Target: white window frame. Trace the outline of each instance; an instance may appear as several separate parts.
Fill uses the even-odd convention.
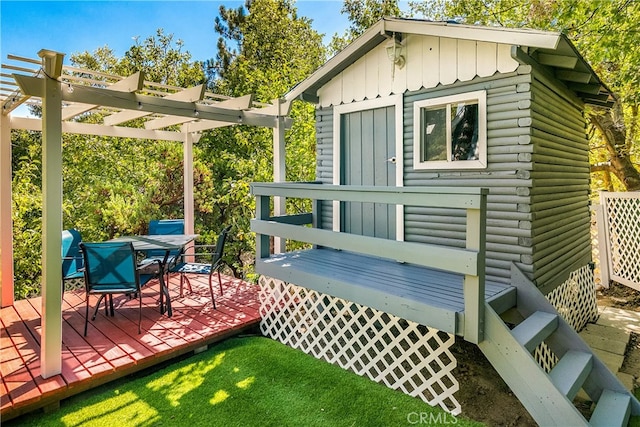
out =
[[[486,90],[476,91],[418,101],[414,102],[414,142],[413,165],[415,170],[471,169],[483,169],[487,167],[487,125]],[[452,161],[451,159],[443,160],[422,161],[424,125],[422,119],[422,109],[426,107],[445,107],[450,104],[460,103],[465,101],[473,102],[478,104],[478,137],[479,159],[475,160],[462,160]],[[451,153],[451,149],[450,128],[447,133],[447,153]],[[450,120],[447,120],[447,126],[450,126]]]

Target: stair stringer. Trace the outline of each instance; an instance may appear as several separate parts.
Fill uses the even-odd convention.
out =
[[[525,318],[537,311],[542,311],[558,315],[558,326],[555,332],[548,337],[544,342],[558,358],[562,358],[567,351],[572,350],[591,354],[593,363],[591,371],[581,387],[594,402],[598,402],[603,391],[607,389],[619,393],[631,396],[631,414],[635,416],[640,415],[640,402],[633,395],[597,356],[589,346],[582,339],[579,335],[563,318],[555,308],[529,279],[521,271],[518,267],[512,264],[511,273],[512,284],[517,288],[517,309]]]
[[[477,345],[516,396],[538,424],[548,426],[589,426],[587,421],[564,394],[558,390],[527,349],[520,344],[511,333],[511,331],[489,304],[485,302],[485,339]]]

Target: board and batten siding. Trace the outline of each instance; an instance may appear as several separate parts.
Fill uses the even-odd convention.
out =
[[[326,107],[370,99],[419,90],[423,88],[433,88],[439,85],[448,85],[457,81],[466,82],[478,77],[490,77],[497,73],[508,73],[517,70],[518,64],[510,55],[511,45],[409,34],[403,42],[402,53],[407,63],[402,69],[394,66],[387,56],[386,43],[382,43],[364,55],[318,90],[319,106]]]

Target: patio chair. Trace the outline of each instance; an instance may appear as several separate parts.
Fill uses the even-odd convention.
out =
[[[208,275],[208,283],[213,304],[214,310],[216,306],[212,282],[214,272],[217,272],[221,295],[223,292],[220,269],[223,264],[224,247],[227,239],[227,235],[232,226],[228,226],[221,231],[218,237],[215,245],[194,245],[194,254],[183,254],[179,256],[181,260],[171,269],[171,273],[180,273],[180,296],[183,296],[183,286],[186,281],[188,288],[192,292],[191,284],[187,275],[193,274],[204,275]],[[205,258],[208,262],[196,262],[196,260]],[[193,262],[186,262],[185,258],[193,258]],[[215,248],[214,252],[206,252],[210,248]]]
[[[167,219],[165,220],[151,220],[149,224],[149,235],[161,235],[184,234],[184,219]],[[168,252],[164,250],[151,250],[146,252],[146,257],[141,263],[155,262],[156,260],[160,260],[165,269],[166,280],[168,284],[170,268],[175,265],[181,252],[180,250],[172,250]]]
[[[101,302],[105,298],[105,309],[106,315],[114,315],[113,294],[133,294],[138,296],[139,305],[138,333],[141,333],[142,305],[141,287],[154,278],[160,278],[160,269],[158,265],[157,274],[139,274],[133,245],[129,242],[114,242],[86,243],[82,242],[80,246],[83,256],[85,267],[84,271],[86,295],[86,307],[84,335],[87,336],[87,331],[89,312],[89,296],[98,293],[100,297],[96,305],[91,321],[95,320]]]
[[[82,255],[80,252],[81,235],[77,229],[70,229],[62,231],[62,243],[61,247],[62,253],[62,293],[64,294],[66,281],[77,279],[82,279],[84,276]]]

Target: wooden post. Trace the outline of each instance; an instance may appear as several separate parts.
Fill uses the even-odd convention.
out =
[[[13,259],[13,241],[12,218],[12,167],[11,130],[10,115],[0,114],[0,306],[5,307],[12,306],[14,302]]]
[[[268,258],[270,254],[270,240],[269,235],[256,233],[256,259]],[[261,220],[268,220],[270,217],[270,200],[269,196],[264,196],[258,195],[256,198],[256,219]]]
[[[596,209],[596,221],[598,237],[599,260],[601,283],[605,288],[609,288],[610,276],[610,259],[609,244],[608,227],[606,215],[607,210],[606,205],[607,203],[604,190],[600,194],[600,204],[593,207]]]
[[[466,249],[477,251],[477,275],[473,276],[469,274],[465,275],[463,288],[465,312],[464,333],[465,340],[476,344],[484,341],[484,310],[485,278],[486,214],[487,190],[482,191],[480,207],[476,209],[467,209]]]
[[[185,233],[188,234],[194,234],[194,191],[193,168],[193,143],[199,139],[199,136],[189,132],[185,134],[183,144],[183,165],[184,207]],[[185,248],[185,252],[188,254],[193,254],[193,242],[190,242]]]
[[[284,116],[282,110],[282,99],[275,100],[278,107],[278,112],[277,123],[273,131],[273,138],[274,182],[286,182],[286,171],[285,158],[286,154],[285,145],[285,129]],[[286,214],[286,199],[283,197],[274,197],[274,216],[278,216]],[[279,237],[274,237],[274,253],[282,253],[286,251],[286,239]]]
[[[61,290],[62,276],[61,238],[62,230],[62,126],[61,122],[62,100],[61,86],[58,80],[61,74],[63,54],[42,49],[38,54],[43,60],[43,66],[46,76],[42,79],[44,87],[44,95],[42,99],[42,139],[43,149],[42,190],[43,194],[42,277],[42,335],[41,358],[41,376],[46,378],[59,374],[61,370],[62,328]]]

